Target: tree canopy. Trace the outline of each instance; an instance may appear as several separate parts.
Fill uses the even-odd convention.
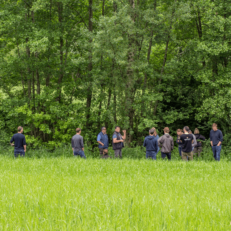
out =
[[[127,144],[131,146],[139,144],[150,127],[156,127],[160,132],[163,127],[168,126],[172,131],[187,125],[193,128],[199,127],[207,136],[212,122],[217,122],[226,136],[230,133],[231,107],[231,80],[230,76],[231,36],[231,4],[224,0],[103,0],[2,0],[0,4],[0,126],[2,137],[12,134],[19,125],[23,126],[28,142],[35,147],[42,144],[52,148],[64,143],[69,143],[76,127],[81,127],[89,144],[94,144],[96,135],[101,126],[106,126],[110,133],[116,124],[128,130]]]

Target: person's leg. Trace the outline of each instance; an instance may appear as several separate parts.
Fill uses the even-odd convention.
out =
[[[169,161],[170,159],[171,161],[171,152],[166,154]]]
[[[20,157],[25,157],[25,152],[20,152]]]
[[[157,153],[154,151],[152,153],[152,159],[155,160],[156,160]]]
[[[216,160],[219,161],[220,161],[220,156],[221,148],[221,144],[220,146],[216,146]]]
[[[188,161],[187,156],[187,154],[186,153],[182,151],[182,160],[184,161]]]
[[[216,161],[216,146],[212,146],[213,156]]]
[[[201,155],[202,149],[202,147],[198,147],[198,157],[202,156]]]
[[[100,148],[99,147],[100,157],[103,158],[103,150],[104,149]]]
[[[81,158],[87,159],[86,158],[84,151],[83,152],[82,150],[78,152]]]
[[[18,154],[19,153],[15,152],[14,153],[15,158],[18,158]]]
[[[188,158],[191,162],[193,159],[193,152],[191,152],[187,154],[188,156]]]
[[[120,149],[119,156],[121,159],[122,157],[122,149]]]
[[[161,155],[162,159],[165,159],[166,155],[165,153],[161,152]]]
[[[120,156],[120,149],[116,149],[115,151],[114,149],[115,157],[115,158],[119,158]]]
[[[182,147],[178,147],[180,157],[181,155],[182,157]]]
[[[195,155],[195,157],[198,152],[198,147],[195,147],[193,151],[193,155]]]
[[[147,160],[150,156],[149,155],[149,151],[146,151],[146,158]]]

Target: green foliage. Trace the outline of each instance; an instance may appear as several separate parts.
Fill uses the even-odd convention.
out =
[[[231,115],[230,86],[230,41],[231,13],[230,4],[222,0],[171,1],[167,0],[141,1],[132,0],[114,1],[102,0],[76,1],[70,0],[54,1],[42,0],[16,1],[3,1],[0,6],[0,128],[5,135],[0,142],[6,144],[19,125],[23,125],[29,146],[36,148],[42,145],[51,150],[69,143],[76,127],[81,127],[87,144],[93,151],[96,145],[95,139],[102,125],[107,126],[110,137],[116,124],[128,130],[128,138],[126,142],[129,146],[140,145],[149,128],[155,126],[160,132],[166,125],[173,131],[186,125],[192,129],[199,127],[202,134],[208,137],[211,124],[216,121],[228,140],[230,129]]]

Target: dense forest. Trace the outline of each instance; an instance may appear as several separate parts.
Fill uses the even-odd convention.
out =
[[[150,127],[156,127],[160,135],[165,126],[169,127],[173,135],[175,130],[186,125],[193,129],[197,126],[208,139],[211,123],[216,122],[225,135],[226,142],[231,131],[231,73],[231,2],[226,0],[64,0],[2,0],[0,6],[0,142],[9,144],[9,139],[19,125],[23,126],[29,144],[35,147],[42,145],[52,148],[59,146],[63,143],[69,143],[76,127],[82,128],[85,140],[93,146],[101,126],[106,126],[110,136],[116,124],[127,130],[127,139],[126,144],[132,147],[140,144]]]

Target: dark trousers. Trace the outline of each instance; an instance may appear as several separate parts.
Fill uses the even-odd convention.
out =
[[[183,147],[179,146],[178,145],[179,155],[182,156],[182,148]]]
[[[148,159],[149,158],[153,158],[151,159],[156,160],[156,155],[158,154],[154,151],[146,151],[146,158]]]
[[[17,158],[19,154],[21,157],[25,157],[25,153],[24,150],[20,151],[22,150],[18,151],[14,151],[14,155],[16,159]]]
[[[220,161],[220,157],[221,147],[222,149],[221,145],[219,146],[212,146],[213,155],[215,160],[218,161]]]
[[[195,147],[193,151],[193,153],[195,156],[198,152],[198,157],[200,157],[202,151],[202,147]]]
[[[114,149],[115,157],[116,158],[122,158],[122,149],[116,149],[115,151]]]
[[[161,155],[162,159],[165,159],[167,155],[168,160],[171,160],[171,152],[169,153],[165,153],[161,152]]]
[[[80,156],[81,158],[85,158],[86,160],[86,157],[84,151],[80,150],[81,151],[74,151],[74,155],[75,157]]]

